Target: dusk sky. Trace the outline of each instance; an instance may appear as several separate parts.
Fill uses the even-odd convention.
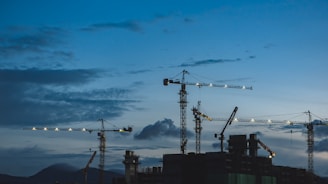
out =
[[[271,119],[283,122],[274,125],[237,122],[228,127],[225,135],[257,133],[259,138],[277,153],[273,164],[307,169],[306,128],[301,124],[293,127],[283,124],[284,120],[307,122],[309,117],[303,112],[310,110],[313,114],[312,119],[325,120],[328,116],[328,89],[327,80],[328,58],[328,0],[228,1],[224,0],[182,1],[127,1],[97,0],[93,1],[35,0],[0,0],[0,173],[21,176],[29,176],[52,164],[65,163],[83,169],[94,150],[98,150],[97,133],[73,132],[28,131],[22,128],[43,127],[84,127],[94,129],[100,128],[99,118],[105,119],[105,127],[109,129],[133,126],[133,132],[126,134],[107,132],[107,146],[105,169],[123,169],[122,159],[126,149],[131,150],[141,157],[141,167],[159,165],[162,155],[168,153],[180,153],[179,130],[180,125],[179,94],[180,86],[175,84],[163,85],[164,78],[181,80],[183,69],[189,72],[185,77],[186,82],[197,82],[252,86],[254,90],[227,89],[208,87],[187,86],[188,98],[187,120],[188,136],[187,152],[195,152],[194,122],[191,108],[201,101],[201,111],[211,117],[228,119],[235,106],[239,108],[236,117],[243,118]],[[314,172],[321,176],[328,176],[328,128],[324,126],[315,126]],[[225,121],[213,122],[203,121],[201,152],[220,151],[213,133],[221,132]],[[90,165],[97,168],[99,157]],[[266,156],[266,152],[261,150],[259,155]]]

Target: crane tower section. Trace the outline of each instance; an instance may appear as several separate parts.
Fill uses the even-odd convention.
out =
[[[162,81],[164,86],[168,86],[170,84],[180,84],[181,88],[179,92],[180,99],[179,104],[180,102],[180,150],[182,154],[185,154],[186,147],[187,141],[186,132],[186,126],[187,122],[186,117],[187,111],[186,113],[187,103],[187,95],[186,86],[188,85],[200,87],[201,87],[205,86],[210,87],[231,88],[247,90],[252,90],[252,87],[222,84],[205,83],[195,82],[197,83],[189,82],[185,82],[185,75],[190,73],[188,71],[184,70],[182,72],[182,77],[181,81],[179,80],[174,80],[166,78]]]
[[[200,109],[200,101],[198,101],[198,105],[197,108],[195,107],[192,108],[193,113],[195,120],[195,126],[196,142],[195,146],[196,148],[196,154],[200,154],[201,148],[201,140],[200,142],[201,136],[201,132],[202,128],[201,123],[202,122],[201,117],[202,117],[208,120],[208,121],[212,121],[212,118],[203,113],[199,111]]]

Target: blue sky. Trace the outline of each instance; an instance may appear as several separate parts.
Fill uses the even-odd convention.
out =
[[[328,3],[322,0],[312,1],[232,1],[81,1],[1,0],[0,5],[0,117],[1,145],[0,152],[2,161],[0,172],[17,175],[30,175],[53,163],[66,162],[81,168],[91,155],[89,148],[97,149],[98,143],[96,134],[22,131],[22,128],[37,126],[81,127],[100,128],[99,117],[104,119],[107,128],[133,126],[134,130],[130,135],[112,134],[107,135],[109,144],[107,169],[123,167],[121,163],[125,149],[132,149],[143,158],[144,163],[158,161],[163,153],[179,153],[179,124],[178,85],[163,86],[162,80],[166,78],[181,79],[182,70],[187,70],[186,81],[253,86],[254,90],[226,89],[188,86],[188,110],[200,100],[202,111],[213,117],[228,118],[234,107],[239,106],[237,116],[244,118],[258,117],[264,119],[307,121],[307,117],[303,112],[310,110],[314,115],[314,119],[327,118],[328,101],[326,97],[328,90],[327,82],[328,36]],[[237,123],[227,129],[227,134],[247,134],[256,132],[266,144],[275,148],[277,155],[273,163],[296,167],[307,168],[306,147],[306,131],[303,126],[294,128],[294,134],[290,133],[290,127],[273,127],[266,125],[254,125],[250,126]],[[328,177],[328,170],[324,167],[328,160],[328,130],[323,127],[317,127],[315,162],[315,173]],[[213,139],[214,130],[219,131],[224,123],[203,123],[202,142],[202,152],[218,150],[211,145],[218,140]],[[137,139],[145,126],[163,131],[146,139]],[[188,111],[188,129],[192,134],[194,125],[192,113]],[[187,148],[188,151],[194,151],[194,138],[191,134]],[[7,160],[17,160],[18,164],[14,165]],[[298,152],[291,156],[290,152]]]

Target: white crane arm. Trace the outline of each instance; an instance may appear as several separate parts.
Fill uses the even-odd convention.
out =
[[[205,83],[195,82],[197,83],[193,82],[181,82],[177,80],[176,81],[172,80],[166,78],[166,79],[163,80],[163,83],[166,87],[169,84],[182,84],[196,86],[201,87],[205,86],[209,87],[213,87],[228,88],[233,88],[247,90],[251,90],[253,89],[252,86],[243,86],[233,85],[221,84]]]
[[[234,88],[239,89],[250,90],[254,89],[250,86],[251,87],[243,86],[233,85],[221,84],[205,83],[201,83],[197,82],[195,83],[189,82],[185,82],[186,85],[191,85],[200,87],[204,86],[211,87],[229,88]]]
[[[30,130],[37,131],[35,130],[48,131],[66,131],[70,132],[72,131],[87,132],[92,133],[90,132],[97,131],[101,131],[106,132],[110,131],[117,132],[131,132],[132,130],[132,128],[131,127],[118,129],[96,129],[78,128],[68,128],[50,127],[33,127],[31,128],[24,128],[24,130]]]

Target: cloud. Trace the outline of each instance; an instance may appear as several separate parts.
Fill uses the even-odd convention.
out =
[[[67,32],[58,27],[40,27],[38,28],[29,28],[15,29],[13,32],[12,29],[8,30],[7,29],[8,33],[4,33],[0,34],[0,41],[1,39],[0,48],[0,57],[10,57],[14,56],[18,54],[29,53],[54,53],[54,55],[59,54],[56,52],[63,52],[61,51],[51,51],[51,49],[64,43],[62,39]]]
[[[140,70],[136,70],[128,71],[128,74],[134,74],[147,73],[153,71],[149,69],[142,69]]]
[[[126,21],[122,22],[118,22],[114,23],[115,22],[99,23],[90,25],[87,27],[81,29],[81,30],[86,31],[95,31],[107,29],[123,29],[128,30],[134,32],[141,32],[142,30],[142,29],[138,22],[134,21]]]
[[[195,67],[205,65],[209,65],[221,63],[232,62],[237,62],[242,60],[239,58],[235,58],[237,59],[211,59],[195,61],[187,63],[181,63],[183,64],[176,66],[179,67]]]
[[[182,20],[186,23],[190,23],[193,22],[193,19],[189,18],[184,18],[184,20]]]
[[[328,126],[320,125],[314,126],[315,128],[314,133],[316,137],[323,138],[328,137]]]
[[[83,31],[87,31],[91,32],[104,30],[115,29],[121,29],[130,31],[135,32],[142,32],[143,30],[141,24],[152,24],[167,20],[168,19],[172,18],[181,17],[180,16],[174,13],[170,13],[172,14],[165,14],[167,15],[161,14],[156,14],[149,20],[137,20],[139,21],[133,20],[128,20],[120,22],[111,22],[97,23],[89,25],[83,28],[80,29]],[[181,22],[186,24],[194,22],[195,21],[191,18],[187,17],[181,20]],[[170,32],[168,30],[170,29],[166,28],[163,28],[165,33],[166,32]]]
[[[73,52],[62,48],[66,44],[65,40],[68,36],[67,31],[59,27],[54,27],[44,26],[42,27],[12,27],[6,28],[0,32],[0,64],[5,65],[11,66],[15,65],[17,68],[17,62],[22,62],[29,67],[37,65],[39,68],[40,66],[47,67],[60,67],[70,61],[74,60],[75,57]],[[19,60],[13,61],[12,58],[19,58]]]
[[[328,152],[328,138],[326,139],[324,139],[316,143],[315,142],[314,149],[315,151],[322,152]]]
[[[113,118],[121,116],[124,112],[135,108],[134,104],[139,102],[133,98],[133,90],[122,88],[112,88],[74,91],[69,89],[77,86],[81,87],[93,80],[100,78],[102,72],[98,70],[42,70],[38,69],[18,70],[13,70],[2,69],[0,72],[0,99],[1,103],[0,110],[0,125],[36,125],[79,121],[96,120],[100,118]]]
[[[265,49],[270,49],[276,46],[276,45],[272,43],[268,43],[262,47]]]
[[[56,51],[48,52],[48,54],[47,55],[29,56],[26,58],[30,61],[48,61],[48,60],[52,61],[56,60],[65,61],[70,61],[74,59],[74,53],[70,51],[63,51],[60,50]]]
[[[154,122],[156,123],[147,126],[143,128],[141,132],[134,135],[134,138],[139,140],[146,139],[152,139],[158,137],[164,136],[175,137],[179,137],[180,135],[180,128],[176,127],[174,124],[173,120],[169,119],[163,119],[165,120]],[[187,135],[193,135],[193,133],[189,131],[188,130]]]

